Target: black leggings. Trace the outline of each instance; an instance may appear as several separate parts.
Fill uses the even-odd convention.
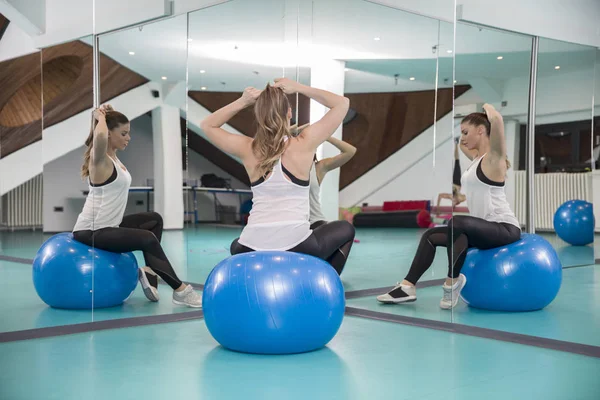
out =
[[[351,249],[354,240],[355,232],[353,225],[346,221],[334,221],[330,222],[318,221],[311,226],[317,224],[312,233],[306,240],[288,251],[311,255],[322,259],[326,261],[340,274],[341,274]],[[255,251],[243,245],[242,246],[237,239],[231,243],[230,251],[232,255]]]
[[[93,231],[89,230],[77,231],[73,233],[74,239],[84,244],[103,250],[120,253],[142,250],[146,264],[172,288],[177,289],[182,285],[166,256],[160,244],[163,228],[163,221],[161,216],[153,211],[125,216],[118,228],[105,228]]]
[[[453,184],[460,187],[461,185],[461,175],[462,177],[461,170],[460,162],[459,160],[455,160],[455,163],[453,173]]]
[[[405,279],[414,285],[432,264],[437,246],[447,247],[449,265],[448,278],[458,278],[466,257],[468,248],[472,247],[485,250],[510,244],[520,239],[521,230],[512,224],[504,223],[490,222],[483,219],[470,216],[455,216],[448,221],[448,226],[442,226],[429,229],[422,236],[414,259],[410,269]]]

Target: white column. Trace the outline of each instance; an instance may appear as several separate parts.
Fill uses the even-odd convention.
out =
[[[504,120],[505,136],[507,154],[507,158],[511,164],[511,168],[507,172],[506,197],[514,213],[515,210],[516,198],[516,190],[514,172],[516,169],[518,158],[518,151],[520,130],[520,126],[518,120]],[[523,223],[526,221],[519,221]]]
[[[345,62],[334,60],[317,60],[311,67],[311,86],[320,89],[326,90],[340,95],[344,95]],[[321,206],[324,216],[329,220],[338,220],[339,210],[339,183],[340,169],[328,172],[321,185]],[[310,107],[310,124],[314,123],[323,117],[329,109],[313,100],[311,100]],[[317,149],[317,158],[320,159],[334,156],[339,154],[339,150],[329,143],[325,143]],[[342,124],[334,133],[332,137],[342,140]]]
[[[183,193],[182,146],[179,109],[166,104],[156,108],[152,112],[153,136],[154,164],[154,210],[162,216],[165,229],[182,229],[184,221]]]

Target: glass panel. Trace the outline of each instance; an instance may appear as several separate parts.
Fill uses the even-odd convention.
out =
[[[531,150],[535,156],[535,235],[522,234],[519,242],[504,245],[487,242],[508,232],[506,226],[496,234],[482,230],[474,239],[483,241],[474,247],[491,246],[488,250],[469,249],[461,272],[467,277],[467,283],[461,294],[461,300],[453,310],[453,321],[457,323],[533,336],[598,346],[597,333],[600,327],[594,324],[594,287],[593,245],[575,246],[566,244],[558,236],[559,224],[578,224],[576,235],[583,235],[592,212],[591,206],[572,207],[564,212],[564,220],[555,219],[555,213],[563,202],[576,199],[591,201],[592,185],[591,109],[593,90],[595,49],[541,38],[539,44],[537,76],[535,147]],[[525,169],[530,68],[532,38],[458,23],[456,39],[456,67],[457,85],[468,84],[472,87],[454,103],[457,118],[481,109],[483,103],[489,103],[502,115],[508,161],[512,164],[506,175],[505,191],[510,207],[522,225],[526,222],[526,173]],[[509,220],[509,212],[503,211],[485,217],[488,229],[499,228],[491,223]],[[485,211],[477,204],[470,204],[470,189],[466,196],[470,215]],[[462,130],[474,134],[469,130],[477,127],[462,123]],[[589,242],[593,241],[593,227],[587,225]],[[588,329],[571,330],[563,327],[584,326]],[[473,136],[463,136],[469,146]],[[578,303],[577,312],[573,312],[572,302]],[[496,119],[491,121],[493,137]],[[455,221],[455,235],[459,231]]]
[[[95,239],[95,247],[125,253],[129,248],[138,250],[133,253],[140,269],[140,284],[121,307],[95,309],[95,320],[143,316],[184,312],[191,309],[172,303],[173,290],[183,290],[186,286],[181,282],[186,279],[186,243],[183,232],[185,212],[190,207],[185,198],[187,191],[187,177],[183,167],[187,158],[185,146],[187,139],[185,116],[187,83],[186,71],[187,47],[187,14],[103,35],[99,39],[100,61],[100,85],[101,103],[124,115],[126,119],[110,112],[107,123],[110,134],[107,156],[111,159],[105,164],[118,173],[116,181],[132,177],[124,216],[118,228],[107,232]],[[95,222],[97,228],[103,228],[109,221],[100,213]],[[97,271],[95,280],[99,290],[106,290],[107,281],[100,281]],[[132,269],[124,265],[126,271]]]
[[[284,76],[294,79],[299,75],[296,66],[296,40],[297,10],[290,9],[287,16],[284,2],[273,0],[249,1],[233,1],[189,14],[189,45],[188,62],[189,84],[188,115],[188,179],[198,183],[193,191],[195,220],[186,227],[188,250],[187,276],[189,281],[203,284],[214,266],[229,255],[230,243],[240,235],[242,226],[246,222],[252,203],[247,172],[239,159],[218,149],[200,128],[200,124],[206,116],[239,98],[245,88],[250,86],[263,90],[268,83],[274,84],[274,79]],[[231,133],[252,136],[255,132],[255,122],[252,107],[240,111],[222,127]],[[307,104],[297,102],[295,96],[290,96],[294,120],[297,120],[297,103],[300,107],[301,122],[308,115]],[[258,16],[248,19],[248,15]]]
[[[600,49],[596,50],[594,89],[594,104],[593,115],[592,138],[592,145],[593,149],[592,156],[592,169],[593,173],[592,178],[592,187],[594,188],[600,186],[600,175],[597,170],[599,169],[600,149]],[[595,221],[599,221],[595,225],[595,231],[594,242],[595,248],[594,257],[596,263],[600,257],[600,253],[597,247],[600,243],[597,239],[597,233],[600,229],[600,207],[596,206],[594,210]],[[595,189],[592,193],[596,193]]]
[[[591,133],[592,129],[592,116],[594,68],[597,48],[541,38],[540,43],[537,80],[535,153],[536,205],[536,232],[551,242],[558,254],[564,267],[594,264],[593,238],[594,232],[592,186],[592,161],[593,149]],[[581,207],[559,208],[565,203],[576,201]],[[571,270],[565,270],[565,275],[572,274]]]
[[[0,96],[0,269],[3,273],[0,288],[3,303],[0,307],[0,332],[6,332],[60,324],[60,321],[50,321],[46,319],[48,307],[36,293],[36,288],[32,281],[32,262],[45,239],[42,229],[42,221],[44,199],[43,186],[43,160],[42,139],[43,123],[42,100],[43,96],[42,75],[42,52],[38,52],[0,62],[0,86],[2,90]]]
[[[409,272],[420,241],[430,224],[442,224],[447,213],[439,212],[436,207],[439,193],[451,193],[450,166],[452,155],[452,54],[452,24],[364,1],[313,2],[310,47],[300,50],[312,56],[311,81],[317,75],[325,61],[333,58],[345,62],[344,93],[350,100],[350,111],[343,125],[342,139],[357,149],[353,158],[340,168],[339,203],[342,218],[352,221],[356,229],[356,239],[341,277],[349,299],[346,304],[350,307],[406,316],[450,321],[450,313],[440,309],[441,285],[448,272],[447,252],[441,250],[430,268]],[[398,305],[381,304],[375,297],[384,294],[405,278],[418,285],[418,302]],[[323,150],[329,158],[340,152],[326,143]],[[398,301],[400,292],[396,291],[381,300]],[[325,203],[329,194],[322,190],[320,202]],[[405,295],[413,295],[414,289],[408,288]],[[348,26],[361,26],[358,30],[348,30]]]

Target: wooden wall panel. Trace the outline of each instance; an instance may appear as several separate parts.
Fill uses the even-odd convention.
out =
[[[0,63],[0,107],[0,115],[4,114],[4,109],[11,98],[21,88],[29,82],[33,84],[37,83],[41,84],[41,53],[38,52],[6,61]],[[39,104],[37,108],[33,107],[27,108],[29,114],[36,111],[37,115],[28,115],[33,122],[19,127],[7,127],[0,125],[0,158],[4,157],[21,148],[42,139],[41,102],[41,90],[36,90],[37,96],[33,93],[29,101]]]
[[[357,112],[356,118],[343,127],[343,139],[359,149],[352,160],[341,168],[340,179],[340,190],[347,186],[374,167],[396,152],[427,129],[433,125],[435,92],[431,90],[416,92],[370,93],[350,94],[346,95],[350,100],[351,108]],[[441,119],[452,110],[452,89],[440,89],[438,95],[437,120]],[[456,97],[463,94],[470,86],[456,86]],[[395,171],[390,171],[391,176]]]
[[[59,75],[73,77],[80,63],[82,68],[74,83],[55,79],[56,68],[48,68],[50,75],[46,75],[46,68],[44,68],[44,82],[47,78],[51,83],[48,88],[44,87],[44,91],[54,95],[45,100],[43,121],[44,127],[55,125],[93,106],[93,56],[91,47],[79,40],[44,49],[41,53],[36,53],[0,63],[0,114],[4,113],[4,109],[14,95],[21,96],[20,102],[25,101],[23,96],[19,95],[19,90],[28,85],[30,89],[23,89],[25,96],[32,103],[41,104],[40,91],[32,89],[41,79],[42,72],[41,65],[54,65],[64,69]],[[105,102],[119,95],[148,82],[146,78],[120,65],[105,55],[100,56],[101,101]],[[36,112],[40,115],[26,116],[29,120],[36,118],[33,122],[17,127],[0,126],[0,157],[4,157],[21,148],[41,139],[42,125],[42,117],[39,111],[33,111],[36,105],[32,104],[28,112],[32,114]]]

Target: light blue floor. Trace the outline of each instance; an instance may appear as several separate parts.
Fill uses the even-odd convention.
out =
[[[343,273],[342,278],[346,291],[388,286],[403,278],[409,268],[423,230],[411,229],[358,229],[356,236],[360,243],[353,243],[350,257]],[[229,228],[201,226],[186,230],[187,246],[187,271],[181,273],[190,281],[203,283],[210,272],[215,265],[229,255],[229,245],[242,231],[238,228]],[[434,264],[423,279],[436,279],[443,278],[447,271],[446,250],[440,249],[439,254]],[[169,256],[171,249],[167,247]]]
[[[210,337],[203,320],[97,332],[29,341],[0,344],[0,398],[13,400],[128,399],[199,399],[240,400],[348,399],[443,400],[451,399],[496,400],[516,399],[573,400],[596,400],[600,391],[600,360],[577,355],[377,321],[346,317],[341,329],[327,348],[312,353],[288,356],[255,356],[230,352],[222,348]]]
[[[380,304],[373,296],[349,300],[346,305],[354,307],[392,314],[449,322],[450,318],[456,323],[553,339],[600,346],[600,264],[592,266],[571,268],[563,270],[563,281],[560,292],[552,303],[542,310],[524,313],[501,312],[480,310],[469,307],[461,300],[455,309],[450,312],[439,308],[439,302],[442,296],[442,290],[439,286],[417,290],[417,302],[398,305]]]
[[[121,306],[102,309],[88,310],[67,310],[55,309],[48,306],[37,296],[32,280],[30,266],[23,264],[4,261],[0,261],[0,315],[0,332],[6,332],[63,325],[82,323],[112,319],[177,313],[195,310],[187,307],[172,304],[172,291],[167,285],[160,285],[159,290],[161,301],[154,303],[148,301],[144,295],[139,285],[133,295]]]
[[[473,310],[463,305],[454,310],[454,316],[438,307],[441,291],[438,287],[419,290],[419,302],[409,305],[383,308],[371,297],[349,301],[349,305],[421,318],[450,322],[453,316],[455,322],[590,344],[599,344],[600,320],[596,314],[600,315],[600,288],[599,267],[566,269],[563,285],[559,296],[551,306],[539,313],[501,315]],[[56,310],[48,307],[39,299],[32,285],[30,265],[0,261],[0,319],[0,332],[28,329],[120,318],[177,313],[194,310],[185,307],[172,305],[172,290],[166,285],[159,285],[161,301],[157,303],[148,302],[139,288],[123,306],[91,311]],[[402,229],[358,229],[356,237],[360,242],[353,245],[352,253],[342,276],[346,291],[389,286],[402,279],[410,267],[422,230]],[[163,246],[181,280],[202,283],[216,264],[229,255],[228,248],[232,240],[239,236],[241,228],[204,225],[199,225],[180,231],[166,231],[163,237]],[[33,258],[41,242],[50,236],[36,232],[2,232],[0,236],[2,254],[28,258]],[[578,247],[568,246],[554,235],[544,234],[563,255],[568,253],[575,265],[589,261],[593,246]],[[422,280],[445,278],[447,264],[445,249],[438,249],[436,260]],[[137,252],[139,264],[145,265],[141,253]],[[591,333],[578,327],[592,325]]]
[[[208,333],[203,320],[102,331],[66,336],[0,344],[0,399],[167,399],[184,398],[207,399],[354,399],[497,400],[516,399],[597,400],[600,396],[600,359],[439,331],[346,316],[339,333],[326,349],[308,354],[289,356],[255,356],[229,352],[219,346]],[[458,323],[600,346],[600,265],[564,269],[562,288],[556,300],[544,310],[530,313],[497,313],[471,309],[462,303],[451,313],[439,309],[440,287],[419,289],[417,303],[401,306],[380,306],[373,297],[349,300],[347,305],[397,314]],[[193,310],[171,304],[171,289],[164,284],[159,287],[160,303],[148,303],[139,288],[124,306],[92,311],[51,310],[38,298],[32,285],[30,265],[0,260],[0,332],[140,316],[177,313]],[[393,285],[407,273],[422,230],[372,230],[360,229],[343,276],[346,291]],[[240,229],[209,226],[199,226],[181,231],[164,232],[163,245],[181,279],[201,283],[216,264],[227,256],[230,242],[239,235]],[[12,234],[0,233],[0,254],[32,259],[45,237],[39,233],[18,232]],[[593,255],[593,246],[574,248],[549,235],[565,265],[584,265]],[[445,252],[443,248],[423,280],[444,278],[446,270]]]

